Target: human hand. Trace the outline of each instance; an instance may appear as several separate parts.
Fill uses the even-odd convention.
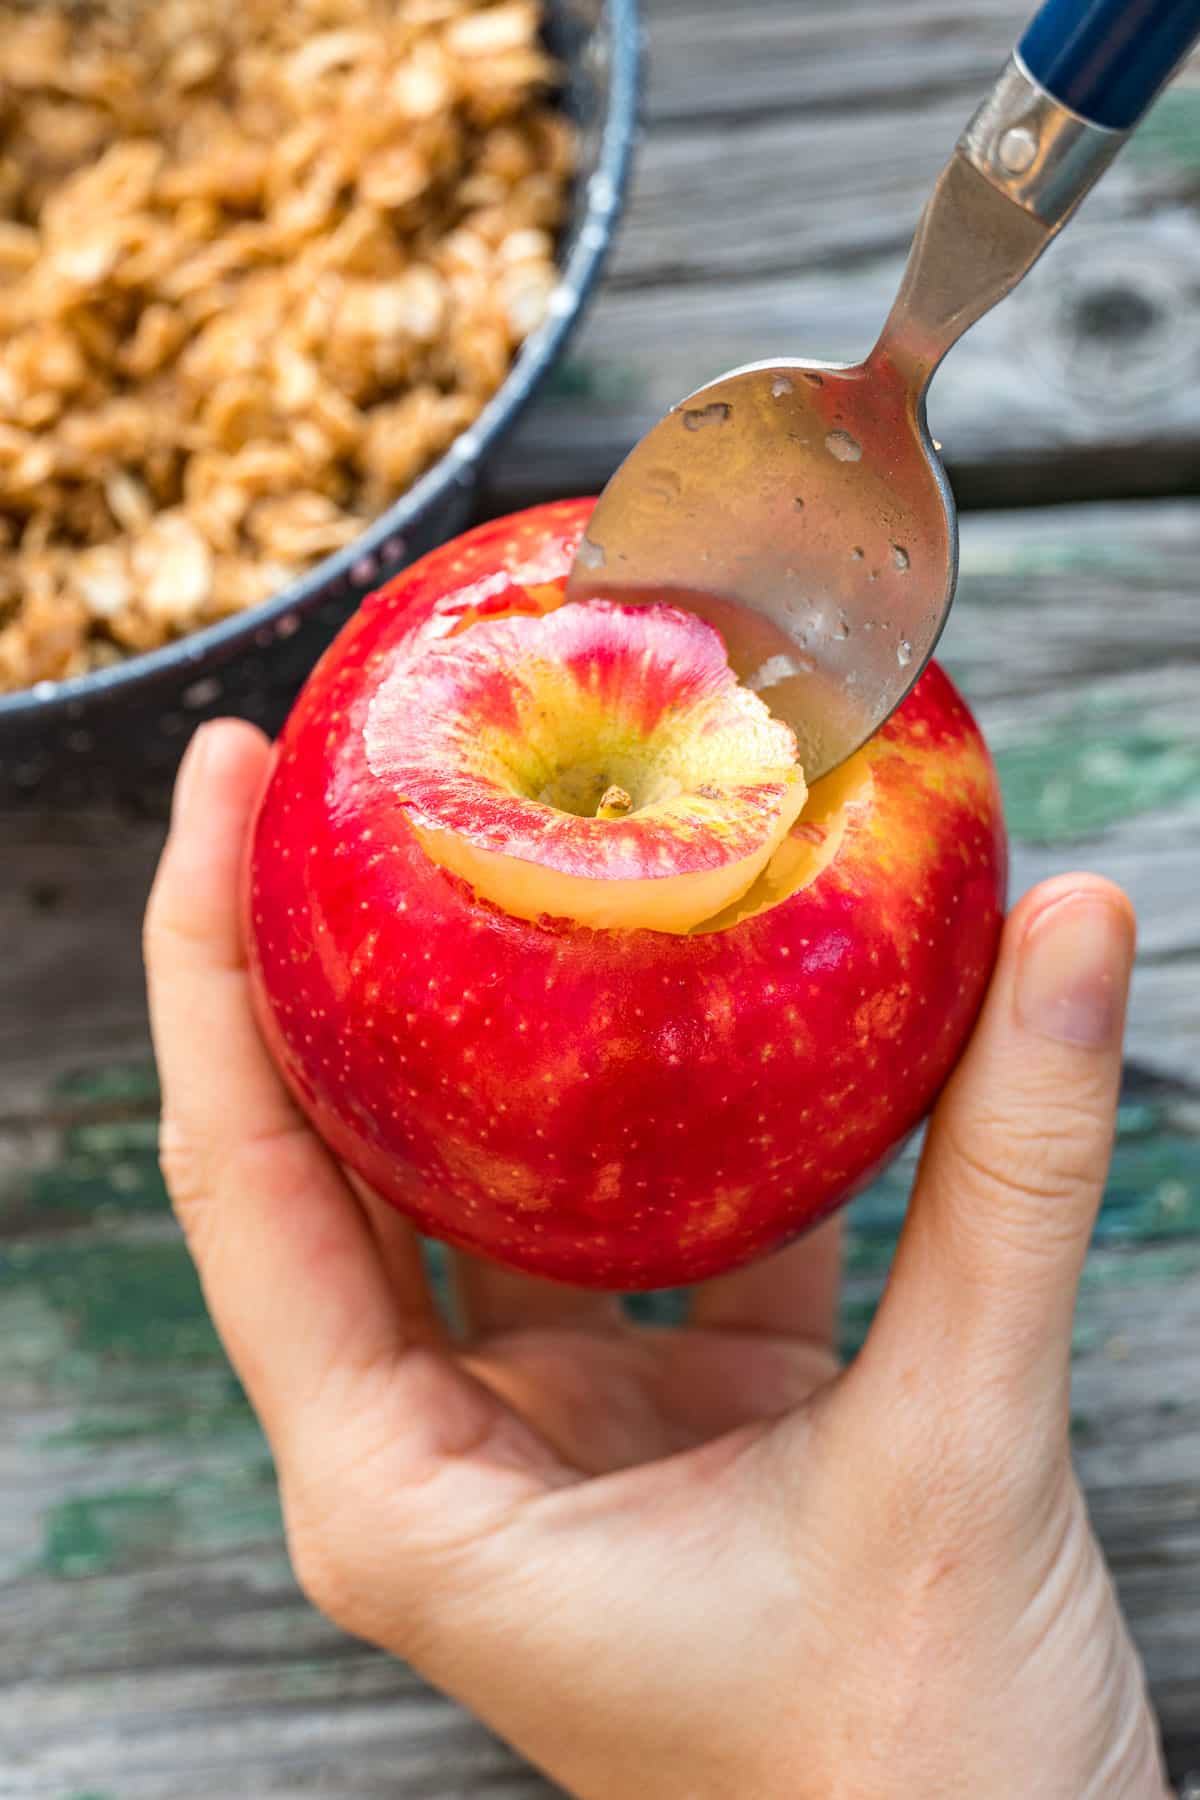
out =
[[[836,1221],[770,1261],[694,1289],[687,1328],[651,1331],[626,1324],[615,1298],[523,1278],[464,1256],[455,1261],[464,1332],[453,1341],[426,1291],[414,1234],[399,1215],[346,1178],[293,1108],[252,1021],[238,917],[239,866],[269,752],[257,732],[228,722],[199,732],[179,780],[172,827],[147,914],[146,948],[155,1039],[163,1083],[162,1163],[218,1328],[272,1442],[296,1575],[315,1605],[348,1630],[405,1657],[582,1800],[867,1800],[900,1794],[1003,1800],[1162,1800],[1166,1782],[1141,1673],[1071,1469],[1068,1446],[1069,1351],[1075,1293],[1110,1154],[1134,927],[1124,896],[1088,875],[1048,882],[1015,908],[978,1030],[937,1109],[885,1297],[862,1353],[841,1372],[831,1349],[839,1265]]]

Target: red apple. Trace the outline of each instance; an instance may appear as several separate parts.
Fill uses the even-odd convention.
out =
[[[1005,844],[995,773],[978,729],[946,675],[931,666],[901,710],[850,762],[806,791],[791,734],[731,673],[717,632],[674,606],[563,605],[564,582],[591,503],[552,504],[481,528],[430,555],[365,602],[315,670],[284,730],[254,830],[247,888],[247,941],[260,1026],[294,1094],[333,1151],[428,1233],[530,1272],[592,1286],[631,1289],[697,1281],[773,1249],[830,1213],[885,1165],[927,1111],[965,1043],[994,961],[1005,891]]]

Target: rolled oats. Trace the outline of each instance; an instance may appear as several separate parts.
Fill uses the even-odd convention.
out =
[[[537,0],[201,0],[0,0],[0,691],[86,672],[262,601],[319,557],[346,544],[469,425],[503,379],[516,348],[544,315],[557,278],[553,251],[572,166],[573,133],[549,97],[555,71],[541,45]]]

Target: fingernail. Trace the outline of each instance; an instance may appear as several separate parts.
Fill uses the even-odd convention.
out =
[[[1122,1029],[1133,949],[1133,938],[1128,911],[1103,895],[1079,893],[1056,901],[1033,921],[1021,946],[1016,988],[1016,1009],[1019,1022],[1032,1032],[1059,1042],[1097,1049],[1115,1046]]]
[[[177,776],[172,801],[172,823],[177,824],[185,820],[192,801],[203,785],[204,766],[206,762],[211,739],[210,729],[206,724],[197,730],[187,748]]]

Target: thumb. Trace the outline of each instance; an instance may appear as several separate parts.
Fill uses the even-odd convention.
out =
[[[936,1108],[889,1286],[869,1348],[892,1367],[938,1369],[940,1381],[1001,1390],[1023,1410],[1066,1412],[1075,1294],[1110,1163],[1121,1068],[1121,1046],[1135,938],[1133,908],[1120,890],[1094,876],[1068,875],[1046,883],[1024,898],[1008,920],[987,1000],[969,1047]]]

